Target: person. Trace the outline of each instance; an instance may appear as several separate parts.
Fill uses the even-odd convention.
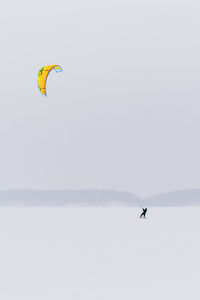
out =
[[[145,218],[146,217],[147,209],[148,208],[142,208],[143,210],[142,215],[141,213],[140,218],[143,218],[141,217]]]

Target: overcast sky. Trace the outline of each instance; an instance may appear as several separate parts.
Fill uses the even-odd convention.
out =
[[[200,187],[200,141],[199,137],[200,119],[200,40],[199,36],[200,20],[199,16],[200,2],[192,0],[183,1],[173,0],[100,0],[61,0],[55,1],[29,0],[12,0],[2,3],[0,13],[1,62],[0,85],[0,189],[20,188],[55,189],[63,188],[70,189],[110,189],[125,190],[142,195],[184,188]],[[47,89],[48,97],[42,97],[37,88],[37,73],[39,68],[47,64],[60,64],[65,70],[61,73],[52,72],[48,79]]]

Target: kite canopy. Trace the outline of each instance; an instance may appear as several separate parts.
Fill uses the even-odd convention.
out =
[[[48,65],[43,67],[39,70],[38,75],[38,87],[41,93],[46,96],[47,95],[46,92],[46,84],[47,78],[50,72],[54,69],[57,73],[62,71],[62,68],[58,65]]]

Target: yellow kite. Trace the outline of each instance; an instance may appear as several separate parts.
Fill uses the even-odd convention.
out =
[[[53,69],[57,72],[61,72],[62,70],[62,68],[58,65],[48,65],[43,67],[39,70],[38,75],[38,87],[41,93],[46,96],[47,95],[46,92],[46,81],[49,74]]]

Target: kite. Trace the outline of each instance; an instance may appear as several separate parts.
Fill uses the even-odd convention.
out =
[[[58,72],[62,72],[64,70],[58,65],[48,65],[43,67],[39,70],[38,75],[38,87],[41,93],[45,96],[47,96],[46,91],[46,84],[47,78],[49,74],[53,68],[58,74]]]

